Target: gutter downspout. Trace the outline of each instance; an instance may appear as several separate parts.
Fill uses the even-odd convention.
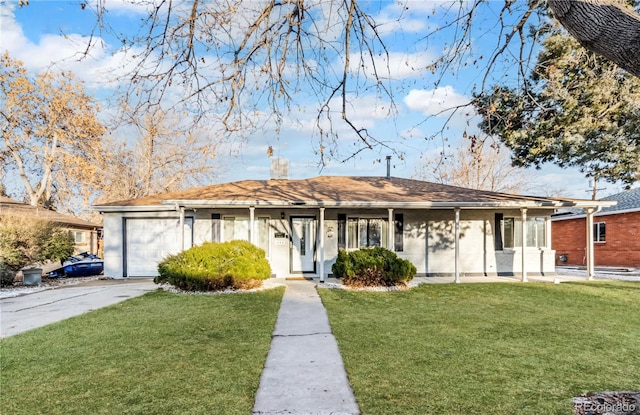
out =
[[[390,250],[395,252],[394,241],[395,243],[395,226],[393,218],[393,213],[394,209],[389,207],[388,212],[388,229],[387,248]]]
[[[521,212],[522,216],[521,220],[522,226],[521,234],[522,234],[521,268],[521,282],[527,282],[528,280],[527,276],[526,263],[526,253],[527,231],[527,209],[522,207]]]
[[[459,247],[460,233],[460,208],[455,208],[455,233],[454,240],[455,238],[454,249],[454,282],[456,283],[460,283],[460,251]]]
[[[185,247],[184,227],[185,221],[185,210],[184,206],[179,208],[180,216],[180,241],[181,251],[184,251]]]
[[[256,241],[255,222],[255,207],[250,205],[249,210],[249,238],[250,242],[254,245],[256,245]]]
[[[587,264],[587,278],[589,281],[593,280],[595,276],[594,271],[594,243],[593,224],[593,220],[594,214],[598,213],[602,208],[600,205],[595,208],[586,208],[587,242],[586,248]]]
[[[324,263],[325,259],[325,249],[324,245],[325,231],[325,207],[321,207],[319,210],[319,226],[320,230],[319,235],[319,265],[320,283],[324,283],[325,281]]]

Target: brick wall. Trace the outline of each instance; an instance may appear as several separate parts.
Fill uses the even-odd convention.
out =
[[[606,242],[594,242],[595,257],[594,261],[596,266],[625,266],[640,267],[640,212],[626,213],[594,217],[594,223],[602,222],[606,223]],[[579,219],[552,221],[552,247],[556,252],[557,259],[561,254],[567,254],[568,258],[567,265],[586,265],[586,259],[585,249],[586,245],[586,218]],[[556,264],[562,264],[558,260]]]

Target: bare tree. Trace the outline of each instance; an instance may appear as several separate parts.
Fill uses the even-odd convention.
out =
[[[316,126],[320,139],[317,149],[321,162],[328,158],[344,159],[338,149],[336,124],[344,124],[358,141],[346,159],[364,150],[388,145],[384,140],[374,136],[358,121],[353,101],[365,94],[375,95],[389,118],[397,113],[394,97],[397,93],[390,64],[392,57],[385,43],[385,31],[391,23],[375,18],[376,5],[356,0],[219,1],[187,0],[138,0],[136,4],[147,4],[148,12],[136,36],[127,36],[110,29],[107,0],[96,0],[92,3],[82,2],[82,8],[95,11],[98,20],[85,54],[101,40],[102,30],[118,37],[132,66],[124,99],[142,113],[162,102],[185,110],[196,125],[221,126],[231,134],[243,134],[272,119],[277,125],[296,113],[302,97],[315,99]],[[516,69],[513,77],[522,81],[526,78],[535,44],[550,10],[583,45],[614,60],[631,73],[638,74],[638,15],[621,0],[549,0],[549,10],[543,0],[493,2],[482,0],[460,1],[434,2],[445,19],[432,29],[428,29],[412,47],[433,52],[434,62],[416,65],[415,72],[433,72],[433,85],[438,86],[445,76],[465,66],[474,66],[480,74],[476,92],[483,91],[502,63],[508,62]],[[496,41],[488,56],[479,55],[475,39],[489,37]],[[611,37],[599,42],[600,27],[614,28],[608,32],[626,35],[614,38],[621,48],[611,48]],[[621,18],[596,21],[581,11],[594,9]],[[439,37],[447,39],[444,50],[433,51],[430,42]],[[399,11],[419,7],[417,2],[405,1],[398,4]],[[402,24],[406,14],[400,11],[392,24]]]
[[[389,146],[384,140],[374,136],[357,119],[357,97],[374,94],[387,118],[397,113],[391,55],[383,39],[387,28],[402,24],[403,12],[392,22],[378,22],[369,4],[354,0],[292,0],[281,2],[232,0],[221,2],[194,0],[178,2],[165,0],[150,2],[147,15],[138,34],[124,37],[116,32],[133,65],[124,99],[142,113],[162,102],[188,109],[194,122],[223,127],[228,133],[241,134],[255,129],[269,118],[278,125],[288,116],[296,117],[302,98],[315,99],[315,124],[320,141],[317,147],[321,162],[328,158],[345,160],[366,149]],[[522,40],[522,61],[526,61],[524,40],[525,25],[539,8],[540,0],[527,3],[507,2],[496,11],[500,33],[492,57],[474,56],[473,38],[483,34],[479,24],[476,28],[475,10],[488,5],[481,0],[437,5],[449,19],[442,25],[425,33],[423,39],[414,46],[416,51],[427,51],[430,39],[439,36],[453,40],[435,61],[421,62],[411,69],[418,73],[434,72],[436,86],[441,76],[473,61],[489,75],[512,42]],[[92,38],[98,43],[101,30],[109,30],[108,4],[103,0],[85,6],[96,13],[99,20]],[[346,126],[358,144],[345,156],[339,152],[337,123]],[[411,1],[399,5],[399,9],[414,7]]]
[[[50,204],[53,198],[66,190],[68,194],[77,191],[79,184],[93,181],[97,173],[93,160],[100,157],[100,138],[105,130],[96,117],[97,108],[91,97],[85,94],[82,83],[75,81],[71,73],[50,74],[45,72],[34,78],[29,76],[20,61],[13,60],[6,52],[0,59],[0,112],[4,145],[0,152],[0,159],[6,162],[3,169],[16,172],[32,205]]]
[[[414,177],[424,180],[445,184],[474,189],[516,194],[531,191],[533,182],[531,173],[522,168],[512,166],[509,152],[497,142],[487,139],[479,139],[475,136],[464,137],[468,141],[466,146],[452,149],[448,152],[444,150],[436,156],[425,160],[416,167],[416,173]]]
[[[158,110],[145,114],[140,120],[134,117],[125,109],[125,114],[129,114],[129,127],[133,127],[134,134],[128,141],[119,139],[117,130],[114,136],[110,137],[105,143],[109,148],[103,161],[101,180],[97,189],[97,198],[104,201],[129,199],[211,183],[219,169],[219,162],[217,158],[217,140],[203,129],[197,131],[182,128],[179,114]]]

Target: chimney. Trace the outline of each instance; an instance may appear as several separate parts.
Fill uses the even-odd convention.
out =
[[[391,166],[390,161],[391,163],[391,156],[387,155],[389,156],[386,156],[387,168],[386,178],[389,179],[391,178]]]
[[[274,180],[285,179],[285,180],[289,178],[289,160],[282,158],[275,158],[271,160],[271,169],[270,173],[271,177],[270,178]]]

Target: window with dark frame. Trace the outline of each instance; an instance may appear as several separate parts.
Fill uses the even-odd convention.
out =
[[[403,243],[404,237],[403,233],[404,229],[403,224],[404,221],[402,212],[395,215],[394,228],[394,247],[396,252],[403,252]]]
[[[346,214],[338,214],[338,249],[346,249],[346,223],[347,219]]]
[[[522,219],[515,217],[503,217],[501,221],[502,225],[500,230],[502,238],[502,249],[507,248],[514,248],[522,246]],[[546,247],[546,222],[544,217],[529,217],[526,222],[527,230],[527,234],[526,247],[533,247],[542,248]],[[496,250],[499,242],[496,235]],[[498,219],[498,214],[496,214],[496,222]]]
[[[598,222],[593,224],[593,241],[596,242],[606,242],[606,223],[604,222]]]
[[[363,218],[353,217],[347,218],[347,214],[338,214],[338,249],[356,249],[364,247],[379,246],[387,247],[387,237],[388,233],[387,224],[388,220],[385,218]],[[404,215],[400,213],[394,215],[394,244],[393,249],[397,252],[402,252],[404,248]]]
[[[504,218],[502,213],[495,213],[494,224],[494,237],[495,251],[499,251],[503,250],[503,239],[502,235],[503,219]]]
[[[347,220],[346,232],[347,236],[347,249],[354,249],[377,246],[387,247],[388,243],[387,239],[388,231],[388,220],[385,218],[367,218],[349,217]]]

